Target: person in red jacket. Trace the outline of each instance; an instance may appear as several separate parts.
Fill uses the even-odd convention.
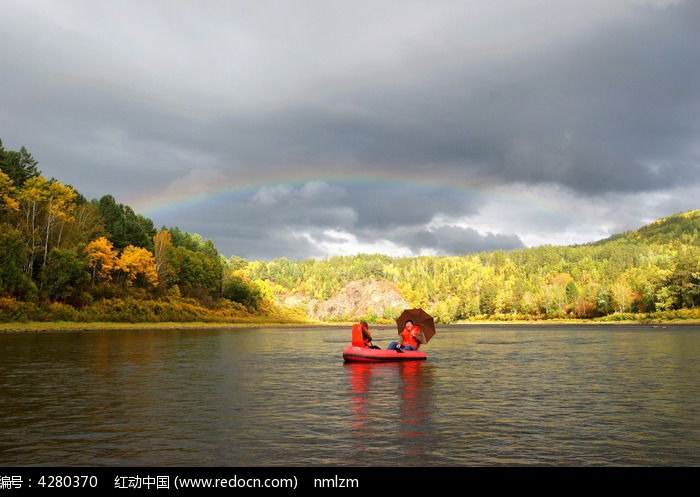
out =
[[[389,345],[388,349],[393,349],[401,353],[404,350],[418,350],[420,346],[420,342],[415,338],[420,334],[420,330],[419,326],[415,325],[412,320],[407,320],[404,325],[404,328],[400,334],[400,341],[394,341]]]
[[[361,319],[360,323],[362,327],[363,342],[365,347],[376,349],[380,348],[372,343],[373,338],[369,329],[367,321]]]
[[[368,324],[365,320],[361,320],[358,324],[353,325],[352,332],[352,345],[355,346],[371,348],[378,349],[379,347],[372,344],[372,336],[370,330],[369,332]]]

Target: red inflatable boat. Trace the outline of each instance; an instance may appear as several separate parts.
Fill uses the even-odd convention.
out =
[[[378,349],[349,345],[343,351],[343,358],[345,362],[385,362],[415,360],[426,360],[427,356],[425,352],[420,350],[415,351],[411,350],[405,350],[401,353],[394,350]]]

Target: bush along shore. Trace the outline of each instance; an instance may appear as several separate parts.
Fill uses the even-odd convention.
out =
[[[195,301],[180,299],[173,301],[107,300],[84,309],[76,309],[68,305],[55,303],[40,305],[0,297],[0,332],[82,330],[227,328],[241,326],[346,326],[352,324],[353,319],[324,321],[310,318],[299,310],[277,307],[262,312],[258,309],[249,310],[242,306],[228,303],[212,308],[203,307]],[[511,314],[503,315],[475,316],[467,320],[442,325],[491,324],[584,324],[588,323],[605,324],[700,324],[700,308],[648,313],[618,313],[592,319],[562,318],[539,318]],[[394,326],[394,320],[387,318],[374,318],[370,320],[374,326]]]
[[[288,324],[311,323],[315,322],[296,310],[276,307],[266,309],[249,309],[242,305],[223,300],[214,306],[205,307],[195,300],[186,299],[150,300],[126,299],[106,299],[84,308],[77,309],[67,304],[56,303],[38,304],[31,302],[22,302],[9,298],[0,298],[0,324],[6,328],[21,328],[28,323],[71,323],[78,327],[87,323],[94,325],[101,323],[144,324],[155,325],[161,323],[207,323],[211,325],[221,325],[263,323]]]

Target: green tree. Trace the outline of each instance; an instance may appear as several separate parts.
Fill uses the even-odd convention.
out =
[[[251,309],[257,309],[262,299],[262,293],[257,284],[248,280],[245,274],[237,271],[225,278],[223,285],[223,297],[232,301],[237,302]]]
[[[87,270],[88,264],[86,256],[77,248],[64,249],[58,248],[53,248],[48,263],[41,272],[41,279],[43,280],[42,291],[49,300],[67,303],[75,307],[80,307],[91,302],[88,291],[90,284],[90,278]]]
[[[0,139],[0,170],[9,176],[15,186],[21,188],[28,179],[38,176],[41,174],[37,167],[38,163],[26,149],[23,145],[19,152],[5,150]]]
[[[606,286],[601,286],[596,296],[596,310],[598,314],[603,315],[608,315],[614,311],[614,303],[613,292]]]
[[[679,254],[676,266],[669,278],[668,285],[671,291],[675,296],[675,308],[693,308],[700,305],[700,251],[696,248],[686,248]]]
[[[568,281],[565,287],[565,301],[567,306],[575,305],[579,295],[579,290],[577,285],[573,279]]]
[[[35,285],[32,281],[26,274],[24,270],[24,265],[27,259],[27,247],[24,241],[23,234],[17,229],[5,223],[0,223],[0,296],[11,296],[23,300],[30,300],[36,295],[37,289]]]
[[[79,193],[76,199],[72,222],[65,223],[62,232],[62,246],[70,247],[80,245],[84,245],[95,239],[108,236],[103,219],[99,212],[97,205],[86,201]]]
[[[219,297],[221,289],[221,265],[218,258],[208,257],[205,253],[191,250],[181,246],[174,246],[169,249],[167,255],[167,263],[172,269],[171,283],[179,287],[182,296],[208,300]]]
[[[130,245],[153,251],[153,237],[156,233],[153,222],[149,219],[141,215],[134,212],[132,208],[126,205],[117,203],[113,196],[109,195],[105,195],[96,202],[100,213],[104,220],[105,227],[114,246],[118,250],[122,250]]]

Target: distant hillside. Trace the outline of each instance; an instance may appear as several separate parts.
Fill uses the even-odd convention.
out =
[[[593,243],[592,245],[601,245],[609,242],[623,239],[648,244],[667,244],[676,241],[691,245],[700,245],[700,209],[679,213],[663,218],[657,220],[636,230],[617,234],[602,240]]]
[[[515,319],[587,318],[628,319],[632,315],[645,315],[647,319],[700,315],[700,209],[660,219],[635,231],[625,232],[591,244],[568,246],[547,246],[455,256],[427,256],[403,258],[364,254],[352,257],[334,257],[321,261],[259,263],[248,268],[250,280],[256,281],[283,306],[301,309],[310,316],[320,320],[391,319],[403,307],[424,307],[441,323],[480,319],[510,320]]]
[[[698,245],[700,238],[700,209],[673,215],[653,222],[628,235],[633,238],[646,243],[662,244],[671,242],[675,240],[688,244]]]

